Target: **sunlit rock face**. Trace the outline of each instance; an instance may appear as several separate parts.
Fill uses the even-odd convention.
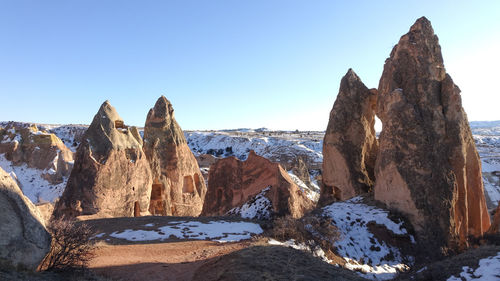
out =
[[[267,198],[267,202],[270,202],[269,211],[272,216],[290,215],[297,218],[303,216],[304,213],[312,208],[314,204],[298,186],[293,181],[285,170],[278,164],[258,155],[251,150],[246,161],[241,161],[234,157],[230,157],[219,160],[210,167],[208,189],[202,215],[224,215],[232,209],[241,206],[259,194]]]
[[[79,216],[96,217],[107,217],[138,216],[148,214],[152,182],[150,167],[142,148],[142,141],[136,127],[128,128],[111,104],[107,101],[102,104],[85,134],[76,152],[75,163],[65,191],[56,205],[54,213],[56,217],[63,216],[74,217]]]
[[[144,130],[144,149],[152,171],[153,178],[150,211],[152,214],[163,215],[186,216],[197,216],[201,213],[206,192],[206,185],[196,159],[187,144],[184,134],[174,117],[174,111],[171,103],[162,95],[157,101],[154,107],[149,111]]]
[[[384,125],[379,140],[379,151],[376,162],[375,173],[376,182],[374,190],[375,199],[383,202],[407,215],[420,238],[437,248],[442,247],[460,248],[466,246],[468,235],[478,236],[488,229],[490,222],[486,207],[481,174],[481,166],[466,116],[461,104],[460,91],[444,68],[440,45],[429,21],[424,17],[417,20],[408,33],[402,36],[386,61],[378,89],[377,114]]]
[[[324,137],[323,148],[323,171],[322,175],[323,181],[319,204],[323,206],[337,200],[345,200],[372,190],[374,183],[374,168],[378,145],[374,129],[375,117],[375,110],[377,94],[375,89],[369,90],[351,68],[341,80],[340,89],[330,115],[328,126]]]
[[[15,165],[20,165],[25,164],[30,168],[42,170],[42,177],[53,184],[61,183],[64,179],[70,175],[73,165],[73,153],[56,135],[43,130],[39,130],[37,126],[32,124],[13,122],[9,122],[4,126],[0,128],[0,154],[4,154],[5,158],[10,161]]]

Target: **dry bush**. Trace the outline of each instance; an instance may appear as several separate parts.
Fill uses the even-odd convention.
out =
[[[70,269],[80,267],[82,268],[87,266],[88,262],[94,257],[94,250],[96,249],[95,242],[91,239],[95,232],[87,225],[83,223],[77,224],[75,222],[63,219],[57,219],[51,221],[47,228],[52,237],[51,249],[42,262],[39,267],[40,270],[59,270]]]
[[[338,239],[339,235],[337,228],[332,223],[331,218],[319,217],[311,215],[299,219],[295,219],[291,216],[279,217],[274,220],[274,226],[271,232],[271,237],[277,240],[282,241],[293,239],[298,243],[308,243],[312,240],[315,244],[319,246],[324,250],[333,250],[333,243]]]

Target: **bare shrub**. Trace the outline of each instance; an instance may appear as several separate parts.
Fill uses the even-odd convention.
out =
[[[96,249],[95,242],[91,239],[95,232],[87,225],[83,223],[77,224],[73,221],[66,220],[61,218],[62,219],[56,219],[51,221],[47,228],[52,237],[51,249],[42,262],[39,267],[40,270],[61,270],[80,267],[83,268],[87,266],[89,261],[95,257],[94,250]]]
[[[337,229],[330,218],[314,216],[313,214],[299,219],[295,219],[291,216],[279,217],[274,220],[274,226],[271,232],[271,237],[277,240],[282,241],[293,239],[298,243],[304,243],[308,244],[311,239],[317,245],[321,247],[324,251],[333,250],[333,243],[338,239],[339,234]]]

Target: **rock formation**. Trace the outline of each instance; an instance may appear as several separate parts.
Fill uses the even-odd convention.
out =
[[[491,221],[491,225],[487,232],[489,234],[499,234],[500,232],[500,202],[497,203],[499,203],[494,213],[493,220]]]
[[[51,237],[45,228],[43,221],[37,208],[33,205],[29,199],[25,197],[20,189],[10,175],[0,168],[0,212],[2,215],[0,217],[0,260],[6,260],[14,266],[21,265],[34,271],[50,249],[51,241]]]
[[[142,148],[140,137],[136,128],[128,128],[113,107],[106,100],[102,105],[93,120],[76,152],[75,164],[65,190],[55,208],[54,215],[59,216],[68,216],[73,217],[77,216],[106,217],[135,216],[148,213],[152,182],[150,167]]]
[[[0,153],[5,153],[6,159],[11,161],[15,165],[27,164],[31,168],[39,169],[44,171],[43,176],[46,180],[54,184],[62,182],[64,177],[69,176],[73,165],[73,154],[56,135],[48,132],[39,130],[36,125],[31,124],[29,125],[21,123],[9,122],[5,128],[0,128]]]
[[[375,89],[369,90],[351,68],[342,79],[338,95],[331,111],[329,121],[323,143],[323,182],[320,195],[319,204],[324,206],[336,200],[345,200],[360,194],[368,192],[372,189],[374,182],[374,168],[378,145],[374,130],[375,116],[375,110],[377,94]]]
[[[291,215],[294,217],[301,217],[305,212],[313,207],[313,204],[292,180],[284,169],[278,163],[274,163],[267,159],[257,155],[254,151],[250,151],[249,155],[246,161],[241,161],[234,157],[230,157],[219,160],[210,167],[209,176],[208,190],[203,209],[202,215],[224,215],[233,208],[239,207],[263,191],[264,188],[271,187],[264,195],[271,202],[273,214],[278,216],[283,215]]]
[[[295,175],[303,182],[308,186],[312,185],[311,184],[311,176],[308,167],[306,163],[303,159],[302,157],[297,157],[297,164],[291,169],[294,175]]]
[[[385,203],[391,208],[395,208],[408,216],[419,237],[433,247],[449,247],[454,248],[466,246],[468,235],[479,236],[489,228],[490,222],[486,207],[481,174],[481,165],[465,113],[461,104],[460,91],[445,70],[438,40],[429,21],[424,17],[417,20],[408,33],[402,36],[386,61],[379,85],[379,95],[377,105],[377,114],[383,123],[383,129],[379,139],[380,146],[375,169],[376,184],[374,190],[376,199]]]
[[[170,102],[163,95],[157,101],[154,107],[149,111],[144,130],[144,149],[150,164],[153,177],[150,212],[153,214],[183,216],[197,216],[201,213],[206,192],[206,188],[205,183],[197,162],[187,143],[183,133],[180,127],[174,117],[174,111]]]

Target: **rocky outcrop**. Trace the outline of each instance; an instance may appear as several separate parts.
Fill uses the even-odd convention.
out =
[[[311,184],[311,176],[309,170],[309,169],[306,163],[302,158],[303,157],[298,157],[298,159],[296,165],[291,169],[292,173],[298,177],[305,185],[310,186]]]
[[[73,154],[57,136],[44,130],[39,130],[36,125],[23,123],[9,122],[4,128],[0,128],[0,153],[5,153],[5,157],[15,165],[27,164],[28,167],[38,169],[43,171],[42,177],[53,184],[61,183],[65,177],[69,177],[73,164]]]
[[[430,23],[426,18],[420,18],[400,40],[385,63],[383,74],[380,80],[377,113],[383,124],[383,129],[379,139],[380,146],[375,169],[376,184],[374,190],[376,199],[407,215],[416,230],[419,237],[435,248],[446,246],[454,248],[465,246],[469,235],[479,236],[489,228],[490,222],[486,207],[481,174],[481,166],[466,116],[461,104],[460,90],[445,71],[439,43]]]
[[[144,149],[150,164],[153,177],[150,211],[153,214],[183,216],[197,216],[201,213],[206,192],[206,185],[196,160],[188,145],[181,129],[174,117],[174,111],[170,102],[163,95],[157,101],[154,107],[149,111],[144,130]]]
[[[148,213],[152,182],[150,167],[142,148],[138,133],[134,133],[135,128],[128,128],[110,103],[106,101],[102,105],[93,120],[76,152],[75,164],[65,190],[55,208],[54,215],[59,216],[68,216],[72,217],[79,216],[104,217],[135,216]]]
[[[271,205],[269,208],[273,216],[290,215],[294,217],[301,217],[304,213],[312,208],[313,204],[292,180],[284,169],[278,163],[274,163],[267,159],[258,155],[251,150],[246,161],[241,161],[234,157],[230,157],[218,160],[215,164],[210,167],[209,176],[208,190],[203,209],[202,215],[224,215],[233,208],[240,207],[259,194],[265,196]],[[266,192],[260,193],[268,187],[270,188]]]
[[[497,206],[497,207],[494,212],[493,219],[491,222],[491,225],[487,232],[489,234],[500,234],[500,202],[497,203],[499,203]]]
[[[369,90],[351,68],[342,79],[338,95],[331,111],[328,125],[323,142],[323,171],[322,175],[323,183],[321,189],[319,204],[323,206],[337,200],[345,200],[372,190],[374,183],[374,168],[378,145],[374,130],[375,116],[375,110],[377,94],[375,89]]]
[[[43,220],[37,208],[33,205],[29,199],[25,197],[20,189],[10,175],[0,168],[0,260],[6,260],[15,266],[23,266],[32,270],[35,270],[41,261],[49,251],[51,243],[51,238],[44,225]]]

